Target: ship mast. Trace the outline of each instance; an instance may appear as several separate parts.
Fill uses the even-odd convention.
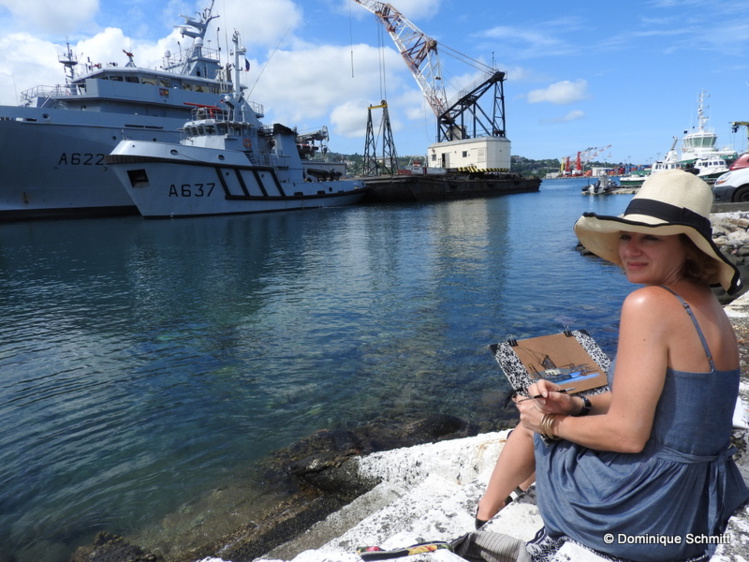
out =
[[[185,19],[185,23],[175,27],[179,29],[183,37],[187,36],[193,38],[193,43],[184,60],[180,60],[176,64],[170,65],[164,69],[169,70],[180,65],[183,66],[182,74],[191,74],[197,76],[203,76],[207,78],[213,78],[207,75],[206,58],[203,52],[204,40],[209,23],[220,16],[211,16],[215,0],[212,0],[210,7],[204,9],[199,20],[183,15],[179,16]],[[194,73],[192,69],[203,63],[202,69],[198,67]]]
[[[698,125],[699,131],[705,131],[705,125],[708,119],[703,109],[704,105],[704,100],[706,93],[703,89],[699,96],[699,102],[697,116],[698,114]]]
[[[235,113],[238,105],[240,109],[240,113],[239,120],[244,121],[246,120],[245,110],[246,104],[242,102],[242,91],[245,87],[241,84],[240,77],[241,68],[240,65],[240,54],[243,58],[247,50],[242,46],[240,46],[240,37],[239,32],[235,30],[232,37],[232,41],[234,45],[234,66],[233,71],[234,75],[233,84],[233,101],[237,104],[234,108]]]
[[[65,53],[59,56],[58,60],[65,68],[66,85],[68,88],[70,94],[75,94],[75,89],[73,85],[76,76],[75,71],[78,61],[70,46],[69,42],[66,42],[66,49]]]

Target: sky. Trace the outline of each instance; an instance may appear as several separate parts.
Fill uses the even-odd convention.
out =
[[[741,152],[747,148],[747,128],[732,133],[731,121],[749,121],[749,3],[718,0],[630,0],[626,2],[578,0],[396,0],[390,3],[417,29],[437,41],[442,78],[449,99],[481,77],[481,71],[465,61],[477,61],[507,73],[504,85],[507,136],[512,143],[512,154],[534,159],[574,157],[580,150],[593,159],[619,163],[648,164],[664,156],[676,138],[697,127],[697,108],[702,92],[709,127],[717,133],[719,146],[730,146]],[[238,30],[252,67],[241,77],[251,100],[264,106],[266,125],[276,121],[305,132],[328,126],[331,151],[363,154],[368,108],[387,100],[397,154],[421,156],[436,139],[436,117],[390,36],[372,13],[352,0],[215,0],[214,13],[220,16],[209,26],[207,47],[219,49],[227,61],[232,33]],[[174,53],[191,42],[174,27],[184,22],[180,15],[197,16],[212,0],[0,0],[0,104],[16,105],[23,90],[64,83],[64,72],[58,60],[68,42],[80,61],[126,64],[125,50],[134,53],[137,66],[160,68],[166,50]],[[372,109],[373,122],[378,129],[382,110]]]

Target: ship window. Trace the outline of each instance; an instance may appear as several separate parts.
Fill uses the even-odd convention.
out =
[[[127,172],[130,183],[133,188],[138,188],[147,187],[149,184],[148,178],[145,169],[136,169],[134,170],[128,170]]]

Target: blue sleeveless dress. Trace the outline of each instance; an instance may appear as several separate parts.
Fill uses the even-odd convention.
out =
[[[667,370],[664,389],[657,406],[651,437],[642,452],[634,454],[597,451],[563,440],[547,442],[536,433],[535,442],[537,502],[549,538],[568,537],[593,549],[621,559],[644,561],[682,560],[714,552],[724,530],[729,517],[749,498],[749,493],[732,457],[735,450],[731,445],[732,417],[738,392],[740,370],[720,371],[716,369],[701,328],[688,304],[676,294],[694,323],[711,367],[711,372],[695,373]],[[613,380],[614,365],[613,361],[609,371],[609,384]]]

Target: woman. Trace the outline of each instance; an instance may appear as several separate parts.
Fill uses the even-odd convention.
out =
[[[546,531],[528,546],[530,553],[547,552],[570,539],[610,556],[634,560],[683,560],[710,556],[732,513],[749,498],[749,493],[731,456],[732,415],[737,396],[740,372],[737,341],[730,322],[709,286],[719,284],[730,293],[740,288],[739,272],[713,243],[709,218],[713,198],[710,187],[699,178],[679,169],[654,174],[644,183],[621,217],[585,214],[574,226],[581,243],[595,254],[622,267],[629,281],[643,286],[634,290],[623,302],[616,360],[609,371],[610,392],[586,398],[555,392],[558,386],[542,379],[527,390],[544,398],[517,402],[521,424],[511,434],[476,516],[484,520],[502,504],[507,491],[536,472],[538,505]]]

